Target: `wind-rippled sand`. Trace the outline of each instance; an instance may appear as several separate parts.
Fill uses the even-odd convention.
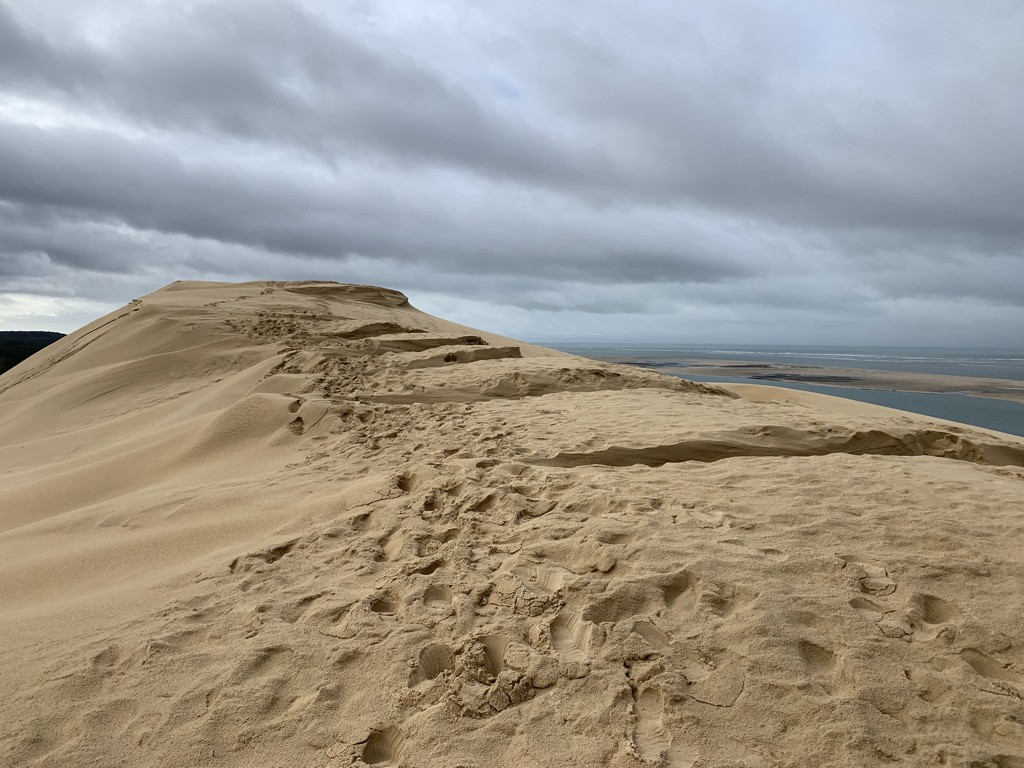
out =
[[[826,398],[743,389],[742,396],[641,370],[580,359],[459,326],[415,311],[400,293],[360,285],[175,283],[63,339],[0,378],[0,765],[9,766],[719,766],[1024,766],[1024,442],[993,433]]]

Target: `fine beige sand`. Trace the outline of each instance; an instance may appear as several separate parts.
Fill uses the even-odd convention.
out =
[[[584,360],[456,325],[418,312],[397,292],[360,285],[175,283],[83,328],[0,377],[0,766],[503,766],[951,766],[1021,768],[1024,762],[1024,440],[864,405],[755,387],[725,391],[629,367]]]

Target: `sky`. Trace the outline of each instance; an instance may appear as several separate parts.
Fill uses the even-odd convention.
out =
[[[1017,0],[834,0],[550,3],[546,1],[214,0],[0,0],[0,329],[70,330],[174,280],[322,279],[397,287],[420,309],[476,327],[528,340],[770,344],[1024,346],[1024,5]]]

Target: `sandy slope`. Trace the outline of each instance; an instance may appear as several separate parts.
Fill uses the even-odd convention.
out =
[[[0,766],[345,766],[364,763],[421,766],[811,766],[932,765],[1024,767],[1024,442],[894,412],[722,392],[644,371],[575,358],[465,328],[419,313],[391,290],[317,283],[176,283],[80,330],[0,378]]]

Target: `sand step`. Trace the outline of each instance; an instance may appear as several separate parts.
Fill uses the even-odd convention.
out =
[[[437,348],[403,362],[403,367],[409,370],[439,367],[455,364],[463,364],[486,360],[511,359],[522,359],[521,349],[517,346],[505,346],[499,347],[472,345],[465,346],[449,346]]]
[[[393,352],[397,353],[410,352],[421,352],[442,347],[453,346],[487,346],[487,342],[479,336],[475,335],[451,336],[431,336],[404,334],[393,334],[372,339],[368,344],[370,348],[381,353]]]
[[[552,457],[532,459],[529,463],[540,466],[571,467],[598,465],[617,467],[640,465],[654,467],[691,461],[708,463],[735,457],[807,457],[837,454],[901,456],[932,456],[997,466],[1024,466],[1024,449],[973,442],[960,436],[933,430],[911,431],[904,433],[875,430],[835,431],[827,435],[783,427],[763,427],[753,432],[744,431],[698,440],[687,440],[671,444],[635,447],[612,446],[606,449],[588,452],[561,452]]]
[[[427,332],[421,329],[407,327],[391,322],[374,322],[357,326],[353,328],[336,331],[322,340],[340,339],[351,340],[358,340],[397,334],[421,334]]]

